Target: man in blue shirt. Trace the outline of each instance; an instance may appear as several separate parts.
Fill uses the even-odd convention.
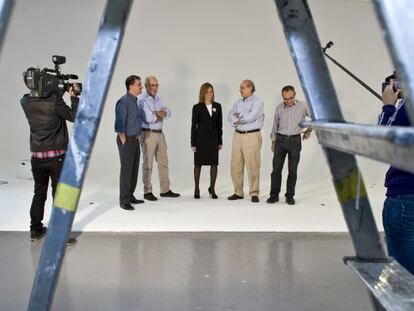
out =
[[[120,207],[126,210],[135,210],[131,203],[136,204],[144,203],[144,200],[139,200],[134,197],[134,192],[136,188],[138,175],[140,156],[140,147],[139,136],[141,133],[141,126],[142,120],[137,103],[137,97],[142,91],[142,83],[140,77],[135,75],[131,75],[126,79],[125,84],[127,92],[124,96],[120,98],[116,104],[115,113],[115,132],[117,132],[117,137],[116,139],[120,157],[121,168],[120,169],[120,198],[119,196]]]
[[[155,202],[158,198],[153,193],[151,180],[154,158],[158,164],[158,168],[160,187],[160,197],[166,197],[175,198],[181,195],[173,192],[170,188],[170,184],[168,168],[167,146],[165,137],[163,131],[163,120],[167,119],[171,117],[171,110],[166,106],[161,98],[157,95],[159,86],[157,78],[153,76],[148,76],[145,81],[146,92],[138,99],[138,104],[143,116],[142,131],[144,132],[142,136],[141,142],[143,154],[143,172],[144,194],[144,199]]]
[[[383,216],[383,223],[389,256],[393,257],[404,267],[414,275],[414,175],[391,166],[387,172],[385,182],[387,188],[386,199],[384,203]],[[382,112],[379,117],[378,124],[386,126],[412,126],[406,111],[406,100],[403,98],[399,101],[400,90],[394,90],[395,86],[398,86],[395,75],[392,75],[385,80],[389,83],[382,94],[383,104]]]
[[[228,121],[235,130],[232,146],[231,171],[232,179],[234,187],[234,194],[227,199],[234,200],[243,199],[244,194],[243,191],[244,167],[246,165],[248,174],[250,190],[249,192],[252,202],[259,203],[259,189],[260,173],[262,137],[260,132],[264,123],[264,104],[262,100],[254,95],[255,89],[254,83],[250,80],[243,80],[240,85],[240,93],[242,97],[234,103],[233,107],[228,116]]]

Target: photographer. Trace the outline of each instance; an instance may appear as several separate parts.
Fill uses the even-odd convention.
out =
[[[68,142],[68,132],[66,121],[74,122],[76,114],[77,106],[79,101],[80,85],[76,84],[68,84],[66,91],[69,93],[71,101],[71,107],[67,106],[63,98],[65,91],[61,90],[52,91],[45,96],[33,88],[33,78],[37,69],[33,68],[29,68],[24,74],[24,82],[31,92],[23,96],[21,100],[21,104],[29,124],[30,128],[30,149],[32,153],[31,163],[34,182],[34,194],[30,211],[31,224],[30,229],[31,241],[37,241],[43,238],[46,234],[47,228],[43,226],[42,222],[44,215],[44,207],[47,196],[49,180],[51,180],[52,190],[52,195],[54,196],[62,167]],[[69,239],[68,243],[72,243],[77,240]]]
[[[393,257],[404,267],[414,275],[414,175],[391,166],[387,172],[385,182],[387,188],[386,199],[384,203],[383,216],[383,223],[389,256]],[[405,107],[406,100],[400,96],[401,92],[398,79],[393,75],[386,78],[387,86],[385,87],[382,95],[383,103],[382,113],[380,114],[378,124],[386,126],[411,126]]]

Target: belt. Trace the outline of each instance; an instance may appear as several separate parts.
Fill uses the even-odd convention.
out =
[[[162,130],[158,130],[146,128],[142,128],[142,131],[150,132],[157,133],[162,133]]]
[[[132,139],[136,139],[139,140],[139,136],[138,135],[128,136],[126,134],[126,138]]]
[[[242,131],[236,130],[237,133],[242,134],[246,134],[256,132],[260,132],[260,129],[253,129],[255,130]]]
[[[300,134],[290,135],[285,135],[278,133],[277,132],[277,136],[279,136],[285,138],[293,138],[302,136]]]

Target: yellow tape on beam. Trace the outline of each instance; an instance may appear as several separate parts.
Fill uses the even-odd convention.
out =
[[[357,198],[358,190],[357,192],[358,184],[358,170],[354,168],[347,176],[341,180],[334,182],[338,198],[341,203],[346,203]],[[360,179],[360,183],[359,198],[363,198],[367,196],[365,186],[361,176]]]
[[[75,212],[76,210],[80,195],[80,189],[69,185],[64,183],[58,183],[54,203],[55,206],[72,212]]]

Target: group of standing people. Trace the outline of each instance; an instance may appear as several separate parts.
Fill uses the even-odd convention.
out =
[[[157,161],[160,185],[160,196],[175,198],[181,195],[171,190],[168,169],[167,145],[163,130],[163,120],[171,117],[171,111],[158,95],[158,80],[152,76],[146,78],[145,83],[146,92],[142,95],[143,86],[139,76],[131,75],[125,81],[126,93],[116,104],[115,130],[121,165],[120,174],[120,194],[119,198],[121,209],[134,210],[131,204],[144,203],[134,196],[137,183],[141,149],[143,153],[143,169],[144,199],[154,201],[158,199],[153,193],[151,179],[154,160]],[[51,181],[53,197],[56,191],[65,156],[69,137],[66,121],[74,122],[79,100],[80,86],[75,83],[68,91],[71,101],[71,106],[67,106],[62,97],[64,92],[54,93],[42,98],[28,81],[33,68],[29,68],[24,75],[24,81],[30,92],[22,97],[21,104],[30,127],[30,149],[32,154],[31,163],[34,182],[34,194],[30,210],[30,240],[39,241],[46,235],[47,229],[43,224],[44,209],[49,181]],[[256,96],[254,83],[250,80],[243,80],[240,85],[241,98],[236,101],[228,115],[227,120],[234,129],[231,162],[231,170],[234,192],[228,199],[237,200],[244,198],[243,186],[245,166],[247,170],[250,189],[249,193],[253,202],[259,202],[259,185],[262,138],[261,132],[264,122],[264,105],[262,100]],[[311,133],[310,128],[304,131],[299,125],[309,114],[305,103],[296,99],[295,89],[291,86],[284,86],[281,92],[283,102],[276,106],[271,134],[273,158],[273,169],[271,175],[271,188],[268,203],[278,202],[281,189],[281,173],[287,156],[289,171],[285,196],[288,204],[295,204],[294,196],[301,149],[301,138],[308,139]],[[386,176],[387,197],[384,203],[383,222],[389,255],[393,257],[410,272],[414,274],[414,174],[390,166]],[[210,183],[209,192],[212,198],[216,200],[215,186],[219,161],[219,152],[223,146],[222,131],[223,114],[221,105],[215,101],[213,85],[205,82],[200,88],[199,103],[193,106],[191,132],[191,146],[194,156],[195,199],[200,198],[199,180],[202,166],[210,166]],[[404,100],[395,74],[386,78],[388,84],[383,93],[383,107],[377,123],[384,126],[411,126]],[[68,245],[76,242],[76,238],[69,238]]]
[[[115,130],[121,165],[120,174],[120,207],[127,210],[134,210],[132,205],[145,202],[134,197],[137,182],[141,147],[143,155],[143,169],[144,199],[154,201],[158,199],[153,193],[151,180],[154,158],[157,163],[160,183],[160,196],[175,198],[181,196],[171,190],[168,172],[167,144],[162,130],[163,120],[171,117],[171,111],[158,95],[158,79],[152,76],[145,78],[145,93],[141,95],[143,87],[140,76],[132,75],[127,78],[125,83],[127,92],[116,104]],[[240,98],[236,101],[228,115],[227,119],[234,132],[232,144],[231,171],[234,193],[227,198],[232,201],[244,198],[244,172],[247,168],[250,198],[252,202],[259,202],[262,137],[261,133],[265,118],[263,101],[255,95],[255,86],[252,80],[243,80],[240,85]],[[282,90],[283,102],[276,107],[271,135],[273,158],[273,170],[271,176],[271,191],[267,203],[279,202],[279,193],[281,189],[281,176],[284,163],[287,155],[289,172],[287,181],[286,202],[291,205],[295,204],[294,198],[301,147],[301,133],[304,139],[309,139],[311,129],[303,130],[299,125],[309,115],[305,103],[295,99],[296,94],[293,86],[285,86]],[[205,83],[200,88],[198,103],[192,108],[191,139],[191,148],[194,154],[194,199],[200,199],[200,175],[202,166],[210,166],[210,186],[207,191],[214,200],[218,198],[215,190],[219,161],[219,153],[223,146],[223,113],[221,104],[215,101],[213,84]]]

